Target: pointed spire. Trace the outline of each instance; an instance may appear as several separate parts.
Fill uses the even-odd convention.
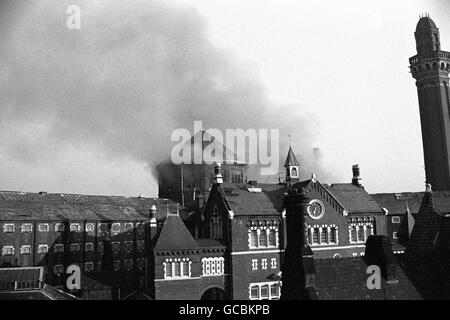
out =
[[[292,147],[289,147],[289,151],[285,162],[284,167],[295,166],[300,166],[299,162],[296,157],[292,149]]]

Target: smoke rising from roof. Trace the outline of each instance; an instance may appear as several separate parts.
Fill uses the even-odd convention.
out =
[[[280,106],[268,101],[264,88],[253,71],[231,53],[212,45],[208,39],[207,24],[197,12],[188,6],[164,1],[120,1],[116,0],[80,1],[3,1],[0,10],[0,142],[0,178],[21,190],[33,188],[38,184],[43,188],[59,188],[51,191],[85,193],[89,192],[130,194],[136,191],[120,189],[119,185],[134,185],[133,179],[139,179],[126,170],[120,175],[118,168],[126,166],[136,168],[145,165],[149,179],[148,189],[141,191],[147,195],[156,196],[154,166],[167,158],[174,143],[170,141],[171,132],[178,127],[192,130],[194,120],[202,120],[206,128],[243,128],[280,129],[281,144],[280,155],[282,162],[287,152],[288,133],[295,135],[294,149],[299,156],[305,151],[309,156],[314,132],[309,129],[316,120],[309,115],[300,118],[292,117],[290,111],[301,106]],[[81,30],[66,29],[67,7],[74,4],[81,8]],[[24,172],[39,172],[38,181],[30,182]],[[90,177],[90,181],[80,183],[75,174]],[[87,188],[92,183],[95,187]]]

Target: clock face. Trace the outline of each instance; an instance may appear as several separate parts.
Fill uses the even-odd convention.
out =
[[[312,200],[309,204],[308,209],[308,213],[310,217],[317,220],[323,217],[325,209],[323,204],[321,201],[317,200]]]

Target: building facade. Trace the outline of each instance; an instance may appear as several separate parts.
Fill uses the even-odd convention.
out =
[[[148,289],[152,281],[151,272],[148,268],[151,237],[150,222],[153,214],[156,225],[162,225],[168,212],[177,212],[177,204],[166,199],[117,197],[15,192],[0,192],[0,244],[1,250],[0,267],[24,267],[43,266],[46,282],[57,287],[65,287],[68,266],[73,265],[80,266],[82,289],[72,292],[80,297],[88,299],[104,299],[119,298],[139,288]]]

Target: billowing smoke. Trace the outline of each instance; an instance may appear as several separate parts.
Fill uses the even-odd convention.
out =
[[[193,120],[202,120],[205,128],[255,128],[280,129],[281,142],[280,157],[284,158],[287,151],[288,134],[294,135],[296,153],[305,155],[306,160],[310,158],[315,119],[306,114],[298,119],[293,111],[301,106],[280,106],[268,100],[264,89],[255,75],[231,53],[212,45],[208,39],[207,23],[192,7],[165,1],[75,0],[23,1],[11,0],[2,2],[0,9],[0,163],[3,175],[16,168],[51,168],[41,177],[43,189],[47,181],[61,174],[59,160],[63,159],[69,166],[72,155],[85,152],[101,155],[105,166],[112,161],[121,160],[147,164],[150,185],[156,181],[153,170],[159,162],[167,159],[174,144],[170,139],[172,131],[177,128],[193,129]],[[81,30],[70,30],[66,27],[67,9],[71,4],[81,7]],[[77,180],[64,179],[55,184],[61,191],[72,190],[82,193],[86,191],[77,189]],[[93,179],[106,181],[104,187],[99,193],[115,193],[108,184],[108,171],[102,171]],[[124,172],[123,180],[134,179]]]

